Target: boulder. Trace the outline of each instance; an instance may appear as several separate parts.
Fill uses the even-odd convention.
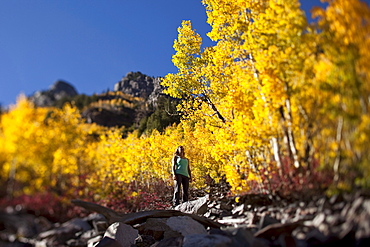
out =
[[[111,244],[107,245],[101,245],[104,246],[116,246],[116,242],[122,247],[129,247],[135,243],[135,240],[138,236],[138,230],[135,229],[131,226],[120,222],[116,222],[109,226],[103,237],[103,239],[98,243],[107,241],[107,238],[109,239],[113,239],[115,241],[109,241],[107,242],[112,242]]]
[[[123,247],[117,240],[107,237],[102,238],[96,245],[93,245],[93,247]],[[129,246],[131,245],[127,245],[125,246]]]
[[[173,230],[167,225],[167,218],[148,218],[145,223],[141,224],[137,229],[138,229],[140,234],[143,235],[149,235],[153,237],[156,241],[163,239],[163,238],[176,237],[181,235],[180,233]],[[165,235],[166,232],[166,237]]]
[[[164,239],[159,242],[157,242],[149,247],[179,247],[183,246],[183,236],[178,236],[180,237],[173,237]]]
[[[139,235],[137,239],[135,241],[135,247],[147,247],[151,246],[156,243],[156,241],[153,236],[149,235]]]
[[[92,238],[87,241],[87,247],[96,247],[102,239],[102,236],[98,235],[99,236],[96,236]]]
[[[210,235],[202,234],[195,234],[187,236],[184,239],[183,245],[181,246],[186,247],[195,247],[193,246],[202,247],[220,247],[231,246],[232,242],[232,239],[226,236],[222,235],[214,234]]]
[[[189,235],[196,234],[206,234],[207,232],[203,225],[188,216],[179,216],[177,217],[172,217],[167,220],[167,224],[171,229],[180,233],[184,237]]]
[[[172,238],[182,237],[187,236],[193,234],[206,234],[207,232],[203,225],[188,216],[176,216],[178,217],[162,218],[150,218],[146,220],[147,221],[136,228],[139,230],[140,235],[148,235],[153,236],[154,239],[158,241],[163,239]]]
[[[2,231],[8,235],[13,235],[27,238],[32,237],[42,231],[45,231],[49,229],[51,223],[44,218],[40,218],[38,219],[33,215],[25,213],[18,213],[14,212],[9,214],[5,213],[0,213],[0,228],[1,226],[5,229]]]
[[[208,205],[209,197],[207,194],[206,196],[198,198],[198,199],[190,201],[185,202],[176,206],[175,209],[185,213],[202,215],[206,213],[208,209]]]
[[[69,240],[74,238],[76,233],[78,232],[82,232],[87,231],[92,229],[90,225],[85,221],[81,219],[77,218],[71,220],[64,223],[58,227],[41,233],[38,235],[37,239],[41,241],[41,242],[45,242],[48,246],[62,245],[64,244]]]
[[[231,228],[226,228],[223,232],[232,239],[232,246],[235,247],[241,247],[252,246],[256,238],[254,238],[253,233],[251,230],[245,227],[229,227]]]

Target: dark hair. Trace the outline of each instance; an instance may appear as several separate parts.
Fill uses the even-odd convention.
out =
[[[183,155],[184,153],[185,155],[184,148],[183,146],[178,146],[174,154],[174,158],[176,156],[181,156],[181,148],[183,151]]]

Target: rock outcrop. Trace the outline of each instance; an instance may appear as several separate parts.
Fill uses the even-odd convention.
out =
[[[126,94],[132,95],[134,97],[139,97],[147,99],[154,89],[154,82],[153,82],[155,78],[145,75],[140,72],[130,72],[118,82],[114,85],[114,91],[120,91]]]
[[[134,97],[139,97],[145,99],[146,103],[156,108],[157,102],[159,96],[164,95],[163,93],[164,87],[160,84],[161,78],[159,77],[156,78],[145,75],[140,72],[129,72],[118,82],[114,86],[114,91],[119,91]]]
[[[30,95],[30,100],[37,106],[41,107],[52,106],[57,101],[67,97],[73,97],[77,95],[78,93],[74,87],[70,84],[67,82],[61,80],[57,80],[49,89],[49,90],[42,91],[38,91],[31,96]]]
[[[139,72],[130,72],[114,85],[114,92],[107,91],[107,92],[90,96],[82,94],[78,94],[75,88],[70,84],[60,80],[54,83],[48,90],[42,91],[38,91],[28,98],[38,107],[48,107],[53,106],[58,107],[62,107],[65,103],[72,102],[81,110],[81,116],[89,123],[95,123],[102,126],[111,127],[120,127],[124,126],[128,129],[139,128],[143,131],[147,128],[146,123],[151,116],[151,123],[147,124],[152,128],[160,128],[160,130],[178,121],[179,117],[171,112],[167,114],[162,114],[163,111],[169,111],[169,108],[173,108],[180,102],[172,98],[167,95],[163,94],[164,87],[160,85],[161,77],[151,77]],[[169,107],[162,107],[166,103]]]

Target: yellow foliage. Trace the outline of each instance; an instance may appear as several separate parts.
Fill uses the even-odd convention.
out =
[[[364,115],[368,114],[368,100],[369,46],[369,7],[359,1],[348,2],[344,0],[330,1],[327,10],[318,9],[313,12],[320,17],[319,23],[320,31],[308,25],[298,1],[252,1],[204,0],[208,21],[212,28],[208,35],[216,44],[201,51],[201,38],[191,28],[190,22],[185,21],[179,29],[179,36],[174,45],[176,51],[173,62],[179,71],[175,74],[168,74],[162,82],[171,96],[185,99],[179,110],[186,114],[185,120],[198,122],[197,126],[212,143],[212,149],[207,151],[215,161],[220,162],[220,174],[224,174],[235,191],[243,191],[249,189],[245,179],[258,181],[258,166],[271,171],[274,165],[281,169],[283,158],[288,157],[295,168],[308,167],[317,160],[324,166],[333,166],[341,150],[344,157],[355,157],[354,150],[350,151],[338,134],[342,129],[342,115],[359,118],[359,107]],[[344,120],[345,124],[343,137],[356,143],[350,130],[360,125],[359,119],[347,126],[349,120]],[[360,133],[358,140],[367,140],[367,134]]]
[[[31,193],[50,188],[66,190],[68,186],[78,186],[79,181],[77,177],[90,171],[94,167],[88,164],[92,161],[85,156],[87,150],[85,145],[89,140],[89,136],[92,130],[97,130],[97,127],[93,125],[84,125],[76,108],[66,105],[63,109],[47,108],[36,108],[27,100],[25,96],[20,96],[16,105],[12,106],[8,112],[3,114],[1,118],[1,133],[0,137],[3,144],[3,151],[6,155],[5,163],[2,169],[7,179],[14,180],[18,182],[27,184],[23,188],[23,192]],[[76,177],[72,180],[68,179],[70,177]]]
[[[202,188],[210,176],[217,182],[225,176],[235,194],[247,192],[254,186],[269,180],[274,173],[284,173],[283,169],[308,169],[316,163],[333,171],[336,184],[342,188],[350,188],[354,183],[370,186],[369,152],[370,128],[369,106],[370,90],[370,40],[370,11],[368,6],[361,1],[332,0],[326,9],[317,8],[313,11],[318,20],[317,27],[308,24],[297,0],[249,0],[203,0],[211,29],[208,35],[214,42],[213,46],[202,49],[202,38],[193,29],[190,21],[183,21],[174,45],[175,53],[172,61],[179,71],[166,75],[162,81],[166,94],[183,100],[178,109],[183,118],[180,124],[168,127],[161,133],[157,131],[138,137],[137,133],[130,133],[123,139],[123,129],[114,128],[108,129],[84,123],[75,107],[67,105],[62,109],[48,108],[35,108],[23,95],[18,99],[17,104],[1,115],[0,134],[0,157],[1,181],[12,180],[24,185],[23,191],[29,193],[47,188],[71,192],[74,187],[89,186],[78,195],[94,191],[95,196],[101,198],[119,189],[124,191],[130,188],[149,188],[154,180],[162,180],[168,185],[172,185],[171,170],[171,158],[177,146],[182,145],[190,162],[195,187]],[[110,92],[114,100],[95,102],[94,107],[109,108],[118,106],[131,107],[144,99],[131,97],[118,92]],[[358,174],[357,180],[345,175],[350,172]],[[137,196],[140,191],[131,191],[128,195]]]

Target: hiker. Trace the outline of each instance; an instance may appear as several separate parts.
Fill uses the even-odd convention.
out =
[[[181,185],[182,187],[182,202],[184,202],[188,201],[189,195],[188,191],[189,189],[189,184],[192,180],[189,160],[185,157],[185,153],[184,148],[183,146],[179,146],[176,150],[173,157],[172,161],[173,169],[173,177],[175,184],[173,201],[175,206],[179,204],[180,204],[180,195]]]

